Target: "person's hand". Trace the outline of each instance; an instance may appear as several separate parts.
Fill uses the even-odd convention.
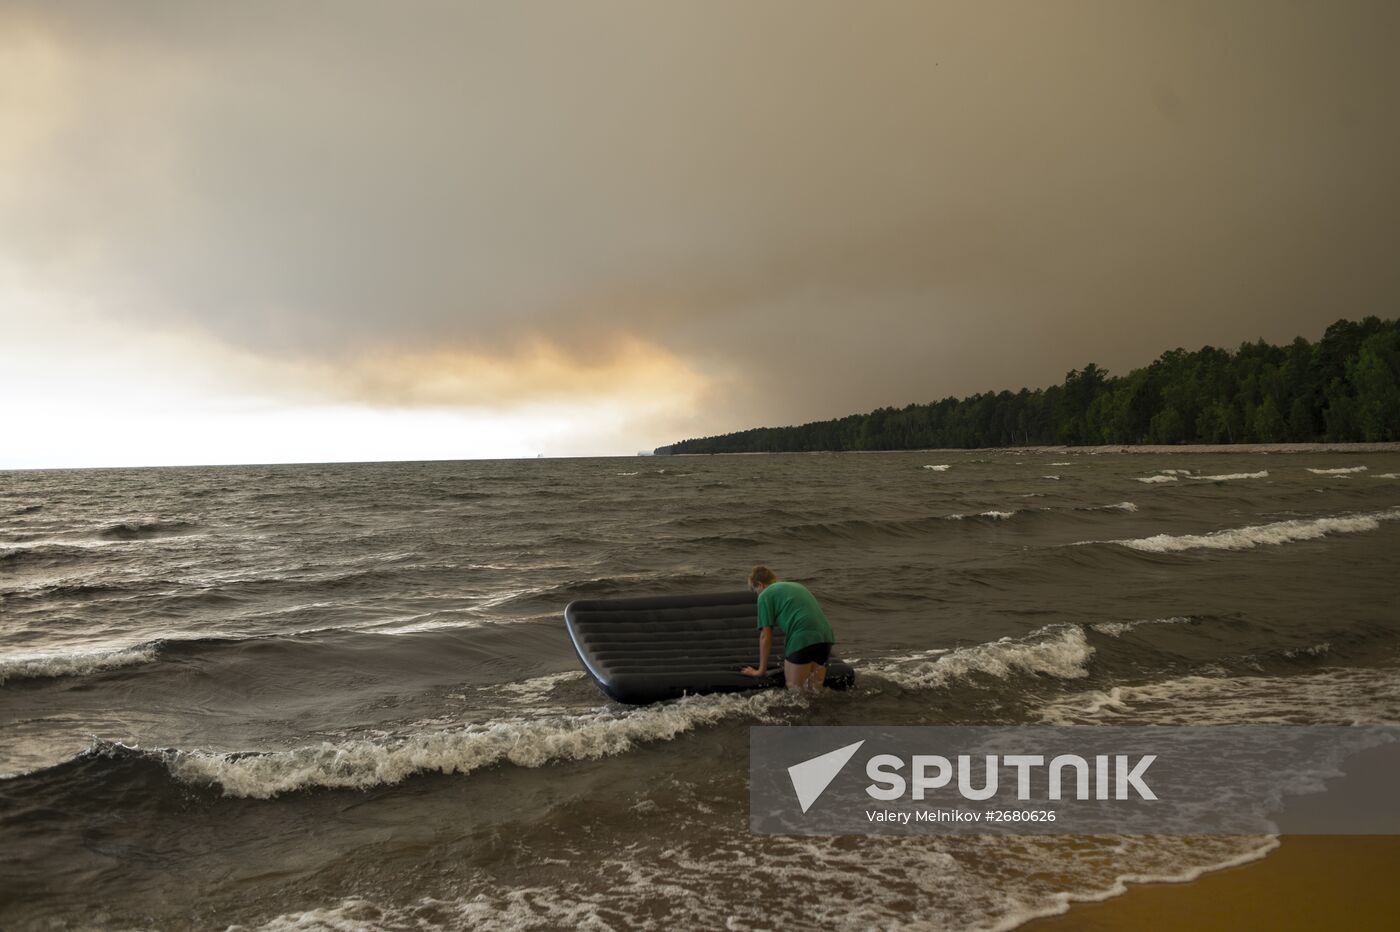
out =
[[[753,677],[758,677],[765,676],[766,673],[751,666],[746,666],[740,671],[744,674]]]

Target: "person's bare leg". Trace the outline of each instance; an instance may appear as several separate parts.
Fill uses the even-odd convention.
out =
[[[785,660],[784,666],[786,688],[793,689],[805,688],[810,675],[810,671],[814,664],[795,664]]]
[[[826,673],[826,669],[825,665],[813,663],[808,665],[808,672],[805,684],[806,688],[819,692],[824,688],[824,684]]]

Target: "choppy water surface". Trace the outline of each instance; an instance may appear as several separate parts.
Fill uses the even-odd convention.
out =
[[[89,927],[654,927],[767,928],[798,921],[838,927],[1004,928],[1075,899],[1112,895],[1131,877],[1181,877],[1266,853],[1272,839],[878,838],[782,839],[747,834],[747,728],[754,724],[1400,722],[1400,454],[1089,455],[985,452],[818,456],[747,456],[0,473],[0,927]],[[810,699],[779,693],[702,697],[637,709],[609,703],[581,674],[560,617],[571,598],[734,590],[757,561],[808,584],[822,600],[861,679],[856,691]]]

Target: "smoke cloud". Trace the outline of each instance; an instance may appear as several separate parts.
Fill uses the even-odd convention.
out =
[[[130,331],[181,331],[304,373],[303,390],[367,403],[504,407],[577,392],[676,399],[667,418],[648,414],[641,448],[704,432],[797,421],[975,391],[1045,384],[1090,360],[1122,372],[1173,346],[1316,335],[1336,317],[1394,313],[1400,270],[1389,253],[1400,235],[1400,60],[1392,53],[1400,12],[1393,3],[939,3],[910,2],[272,3],[129,3],[7,3],[0,20],[0,288],[90,308]]]

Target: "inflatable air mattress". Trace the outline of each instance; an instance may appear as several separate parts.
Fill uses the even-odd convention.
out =
[[[741,673],[743,666],[758,665],[757,597],[749,591],[703,595],[575,601],[565,607],[565,624],[585,669],[605,694],[623,703],[648,703],[696,693],[732,692],[783,686],[783,634],[775,627],[768,676],[759,679]],[[853,684],[854,674],[848,665],[833,657],[827,667],[826,687],[843,689]]]

